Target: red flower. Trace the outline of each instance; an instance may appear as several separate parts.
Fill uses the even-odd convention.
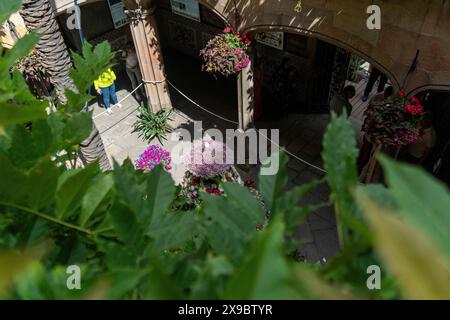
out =
[[[255,182],[251,179],[249,179],[249,178],[244,181],[244,186],[248,188],[254,187]]]
[[[404,107],[405,111],[412,115],[415,115],[423,113],[423,107],[421,105],[417,105],[407,104]]]
[[[223,31],[225,33],[231,33],[232,31],[231,27],[227,26]]]
[[[231,181],[231,177],[227,176],[226,177],[227,182],[230,182]]]
[[[415,96],[410,99],[411,102],[416,104],[420,104],[420,100],[416,97]]]
[[[221,195],[222,194],[221,190],[217,189],[215,191],[214,189],[214,194],[217,195]]]
[[[406,95],[406,94],[402,89],[399,93],[400,98],[401,97],[405,97]]]
[[[211,194],[212,192],[213,194],[213,190],[208,188],[207,187],[206,192]]]

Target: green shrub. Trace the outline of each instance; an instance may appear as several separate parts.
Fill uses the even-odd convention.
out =
[[[155,113],[140,105],[139,110],[138,120],[133,124],[134,128],[133,132],[138,132],[140,137],[142,137],[150,144],[155,138],[162,144],[164,140],[167,140],[167,133],[171,132],[168,123],[171,119],[170,117],[171,111],[160,110]]]

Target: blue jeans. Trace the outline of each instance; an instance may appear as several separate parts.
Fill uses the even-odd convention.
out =
[[[110,102],[111,100],[113,104],[117,104],[119,102],[118,101],[115,90],[115,85],[114,82],[111,86],[104,88],[100,88],[103,98],[103,99],[106,109],[109,109],[110,107]]]

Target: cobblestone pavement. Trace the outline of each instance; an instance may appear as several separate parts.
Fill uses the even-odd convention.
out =
[[[102,136],[108,156],[121,164],[127,157],[134,161],[148,145],[136,133],[132,133],[132,124],[136,119],[138,102],[131,96],[122,102],[122,108],[115,108],[110,116],[96,104],[91,105],[94,110],[94,120]],[[275,120],[258,121],[257,128],[280,129],[280,144],[286,147],[288,151],[313,164],[322,168],[321,150],[323,134],[329,121],[329,115],[305,115],[297,114]],[[298,254],[310,262],[315,263],[319,261],[327,260],[338,252],[339,248],[336,226],[336,221],[333,207],[329,206],[318,210],[311,214],[297,232],[296,236],[302,243],[298,249]],[[179,110],[187,110],[197,108],[178,96],[172,96],[172,102],[178,112],[174,113],[172,127],[177,128],[190,128],[192,124],[191,120],[203,120],[204,130],[218,122],[211,115],[197,110],[194,116],[188,116]],[[291,158],[288,163],[288,188],[306,183],[314,179],[323,178],[323,173],[295,159]],[[307,204],[328,202],[330,189],[324,184],[302,200],[299,204]],[[180,182],[186,168],[182,165],[175,165],[171,173],[175,182]],[[244,179],[249,177],[257,181],[258,168],[254,167],[246,171],[239,170]],[[163,144],[170,152],[178,141],[168,141]],[[118,91],[119,100],[123,99],[130,91],[125,88]],[[212,101],[207,101],[205,107],[208,102],[213,103],[216,97],[211,97]],[[355,124],[355,131],[357,131],[358,124]]]

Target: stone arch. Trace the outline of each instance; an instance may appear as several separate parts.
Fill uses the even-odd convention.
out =
[[[390,80],[395,89],[400,89],[401,85],[395,74],[394,74],[378,60],[367,53],[360,50],[350,44],[338,39],[323,33],[318,32],[309,30],[305,28],[281,25],[255,25],[244,29],[243,33],[254,34],[262,32],[282,32],[295,33],[303,35],[312,38],[318,39],[336,46],[346,50],[353,54],[355,54],[367,61],[384,73]]]
[[[240,29],[248,31],[273,27],[294,28],[294,32],[301,32],[328,42],[357,53],[387,73],[397,88],[401,87],[408,92],[413,92],[424,86],[450,87],[450,39],[448,35],[450,24],[450,0],[434,1],[410,0],[387,1],[378,3],[382,10],[382,28],[378,30],[369,30],[366,26],[368,1],[354,0],[302,0],[302,11],[294,12],[296,1],[292,0],[273,1],[269,0],[199,0],[203,4],[208,4],[226,17],[232,17],[236,8],[240,14]],[[417,67],[412,74],[408,73],[418,50],[420,51]]]

